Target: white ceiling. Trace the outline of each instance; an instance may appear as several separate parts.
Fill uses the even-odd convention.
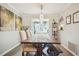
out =
[[[41,12],[41,4],[39,3],[10,3],[10,5],[14,7],[16,9],[22,14],[40,14]],[[43,14],[51,14],[58,13],[63,11],[71,5],[70,3],[46,3],[42,4],[43,6],[43,11],[42,9]]]

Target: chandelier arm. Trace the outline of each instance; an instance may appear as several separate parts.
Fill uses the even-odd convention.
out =
[[[42,22],[44,18],[43,11],[42,13],[43,7],[42,3],[40,6],[41,13],[40,16],[40,21]]]

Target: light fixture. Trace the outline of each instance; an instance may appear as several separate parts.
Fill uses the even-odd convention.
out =
[[[41,3],[40,7],[41,11],[40,18],[41,22],[44,18],[43,11],[43,5]]]
[[[63,16],[61,16],[59,22],[59,30],[63,30],[64,24],[62,22],[64,21]]]
[[[59,30],[63,30],[63,26],[64,28],[63,24],[60,24],[59,29]]]

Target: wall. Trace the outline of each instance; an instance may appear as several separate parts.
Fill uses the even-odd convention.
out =
[[[18,31],[8,31],[6,32],[0,32],[0,55],[3,55],[7,53],[8,51],[9,53],[9,49],[10,51],[13,47],[14,48],[20,44],[20,40],[19,33]]]
[[[3,55],[10,51],[10,50],[14,48],[20,44],[20,39],[19,32],[17,31],[3,31],[5,32],[0,32],[0,55]],[[19,13],[17,13],[17,11],[12,8],[11,7],[10,5],[6,4],[0,4],[1,5],[14,12],[15,14],[19,15]]]
[[[50,14],[48,15],[44,15],[45,20],[46,19],[49,19],[49,23],[50,27],[49,25],[49,31],[51,37],[52,35],[52,22],[54,18],[57,22],[58,22],[60,18],[60,14]],[[27,14],[23,15],[23,25],[26,26],[24,25],[29,25],[31,27],[33,19],[34,20],[35,19],[39,19],[39,16],[41,15],[30,15]]]
[[[73,4],[67,9],[63,12],[62,11],[61,16],[63,16],[64,21],[62,22],[64,30],[62,31],[60,31],[60,36],[62,45],[64,45],[67,49],[68,47],[68,42],[72,42],[72,43],[77,45],[77,55],[79,55],[79,23],[77,23],[73,24],[73,13],[77,11],[79,11],[79,4],[75,3],[77,4]],[[69,16],[67,15],[71,15],[71,19],[72,23],[68,25],[66,23],[66,16]]]

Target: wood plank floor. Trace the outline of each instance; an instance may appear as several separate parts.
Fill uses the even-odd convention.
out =
[[[64,48],[62,47],[64,46],[59,45],[58,46],[63,52],[61,56],[73,56],[71,53]]]
[[[21,48],[20,47],[22,46],[19,46],[17,47],[8,53],[4,55],[6,56],[22,56],[21,52]],[[73,55],[60,45],[57,46],[64,52],[59,55],[60,56],[73,56]]]

